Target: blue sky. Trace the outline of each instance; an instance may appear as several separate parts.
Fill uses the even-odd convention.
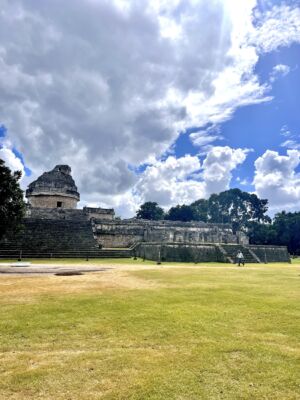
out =
[[[285,139],[282,134],[282,130],[285,126],[296,138],[299,143],[300,135],[300,115],[299,111],[300,97],[300,91],[296,89],[300,87],[300,45],[292,45],[291,47],[280,49],[262,57],[256,67],[256,72],[263,83],[268,80],[273,68],[277,65],[286,65],[290,68],[290,72],[285,76],[280,76],[273,84],[269,94],[274,97],[272,101],[262,104],[243,107],[237,110],[233,118],[222,125],[221,131],[229,145],[234,147],[237,146],[252,148],[254,151],[250,153],[242,167],[235,171],[234,176],[238,176],[252,183],[254,170],[253,166],[255,159],[260,156],[268,149],[276,150],[282,154],[286,154],[286,149],[281,146]],[[253,185],[239,185],[233,180],[232,185],[238,185],[241,189],[253,191],[254,189]]]
[[[63,14],[59,0],[47,0],[37,5],[34,1],[15,0],[3,3],[0,25],[0,136],[0,155],[12,169],[24,170],[22,182],[23,189],[40,174],[60,163],[69,164],[81,195],[81,205],[87,204],[115,208],[121,216],[131,216],[143,201],[154,200],[166,208],[176,204],[188,203],[232,187],[257,193],[261,197],[269,199],[271,214],[282,209],[298,210],[300,206],[300,116],[300,4],[298,0],[217,0],[209,3],[203,0],[129,1],[74,0],[65,4]]]
[[[286,154],[286,147],[281,146],[288,138],[283,136],[283,131],[290,131],[289,137],[293,137],[299,144],[300,136],[300,68],[300,44],[294,44],[288,47],[279,48],[261,57],[255,68],[255,72],[262,83],[269,82],[273,69],[277,65],[287,65],[290,70],[285,76],[279,75],[272,85],[268,94],[274,98],[266,103],[245,106],[237,109],[231,119],[218,126],[223,139],[214,141],[215,145],[247,148],[252,149],[244,163],[234,171],[230,187],[238,187],[242,190],[253,192],[255,188],[253,184],[255,160],[269,149],[277,151],[281,154]],[[174,145],[175,155],[181,157],[187,154],[197,155],[199,151],[190,140],[189,133],[197,129],[192,128],[179,136]],[[300,171],[298,165],[296,172]]]

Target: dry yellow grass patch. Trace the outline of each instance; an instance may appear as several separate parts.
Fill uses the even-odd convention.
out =
[[[4,301],[16,303],[30,302],[35,301],[37,296],[45,295],[85,293],[101,293],[102,290],[122,288],[131,289],[144,289],[157,288],[162,285],[157,282],[136,277],[131,275],[130,271],[146,269],[152,269],[153,267],[144,265],[126,266],[122,265],[118,266],[110,265],[105,265],[106,270],[98,272],[89,272],[82,275],[74,276],[56,276],[52,274],[47,275],[43,274],[29,275],[6,275],[4,274],[0,276],[0,301]],[[80,269],[72,265],[72,270]],[[93,265],[88,266],[93,268]]]

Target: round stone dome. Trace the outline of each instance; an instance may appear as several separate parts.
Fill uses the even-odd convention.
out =
[[[77,187],[71,175],[71,168],[67,165],[57,165],[53,170],[42,174],[39,178],[31,183],[26,191],[26,196],[29,202],[32,207],[47,208],[77,208],[77,203],[80,199],[80,196],[77,190]]]

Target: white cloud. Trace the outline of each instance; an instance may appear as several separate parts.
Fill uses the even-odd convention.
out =
[[[239,149],[233,149],[228,146],[223,147],[215,147],[211,149],[203,163],[204,172],[203,173],[203,178],[205,182],[206,186],[206,196],[207,196],[213,193],[218,193],[225,190],[229,188],[230,183],[232,176],[232,171],[237,168],[237,166],[245,161],[247,155],[250,150],[238,148]]]
[[[24,175],[24,167],[22,161],[16,156],[12,150],[6,147],[1,147],[0,150],[0,159],[4,160],[7,167],[9,167],[12,172],[19,171],[22,173],[22,178]]]
[[[202,166],[198,157],[189,155],[179,158],[170,155],[166,160],[157,162],[153,165],[149,165],[141,175],[133,190],[120,197],[114,205],[120,214],[131,215],[138,209],[139,205],[146,201],[155,201],[166,209],[177,204],[188,204],[200,198],[208,198],[210,194],[229,189],[230,182],[232,177],[232,172],[238,165],[243,163],[249,151],[248,149],[234,149],[227,146],[223,147],[215,147],[210,150],[204,160]]]
[[[282,126],[282,127],[280,131],[280,134],[285,137],[289,137],[293,135],[292,134],[290,130],[287,125],[286,125]]]
[[[300,143],[294,139],[289,139],[281,143],[281,147],[282,147],[290,149],[300,149]]]
[[[281,147],[289,149],[294,149],[298,150],[300,149],[299,136],[291,131],[286,124],[281,129],[280,134],[286,138],[286,140],[280,144]]]
[[[279,6],[275,6],[264,14],[260,16],[257,22],[257,28],[252,33],[252,42],[258,47],[261,52],[269,52],[283,46],[288,46],[295,42],[300,44],[300,8],[289,5],[283,3]]]
[[[278,78],[286,76],[290,71],[290,67],[287,65],[281,64],[277,64],[279,65],[274,66],[270,75],[270,80],[271,82],[275,82]]]
[[[267,150],[264,154],[255,161],[255,172],[254,183],[256,192],[259,197],[269,199],[271,209],[298,208],[300,205],[300,175],[296,172],[296,168],[299,166],[300,160],[300,152],[297,150],[287,150],[287,155],[284,156],[275,151]]]
[[[261,83],[253,71],[261,53],[300,41],[299,8],[283,6],[277,7],[253,20],[256,0],[217,0],[210,2],[202,0],[146,1],[126,1],[74,0],[63,3],[58,0],[46,0],[39,2],[32,0],[0,0],[0,123],[7,127],[10,142],[23,154],[26,165],[34,172],[32,178],[60,163],[70,163],[83,200],[121,205],[123,196],[132,199],[131,191],[139,187],[140,192],[136,196],[147,197],[148,186],[128,168],[149,162],[160,171],[164,162],[157,161],[172,145],[182,130],[197,126],[202,133],[195,134],[191,140],[205,151],[209,151],[214,141],[222,137],[219,131],[204,131],[207,125],[216,127],[230,118],[238,107],[269,101],[269,83]],[[172,189],[181,199],[192,198],[191,192],[202,193],[207,191],[202,182],[194,183],[193,179],[185,177],[173,181]],[[173,199],[169,186],[159,186],[165,203]],[[184,172],[191,159],[177,164]],[[130,200],[130,209],[134,208],[135,200]]]
[[[190,134],[190,138],[192,142],[195,146],[207,148],[210,145],[217,140],[221,140],[225,138],[220,134],[220,128],[217,126],[213,125],[206,128],[207,129],[202,129],[198,131],[194,132]]]
[[[141,200],[141,202],[150,200],[155,201],[162,205],[167,207],[174,204],[189,202],[192,197],[203,197],[205,190],[203,182],[200,182],[192,179],[188,180],[189,176],[200,170],[200,159],[196,156],[187,155],[177,159],[173,156],[169,156],[165,161],[161,161],[147,167],[143,174],[141,176],[135,188],[135,192]]]
[[[244,179],[239,181],[240,183],[240,185],[245,186],[251,185],[250,184],[250,183],[246,178]]]

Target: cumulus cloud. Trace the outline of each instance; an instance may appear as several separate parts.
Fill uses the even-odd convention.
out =
[[[199,158],[196,156],[187,155],[178,159],[173,156],[169,156],[165,161],[160,161],[152,165],[148,166],[140,178],[135,188],[137,194],[138,194],[142,201],[147,201],[151,200],[157,202],[163,206],[168,206],[175,203],[185,203],[189,202],[191,198],[196,197],[196,198],[203,197],[205,190],[204,183],[192,179],[188,179],[191,175],[197,173],[200,169],[201,164]]]
[[[22,162],[14,153],[11,149],[4,147],[0,147],[0,159],[4,160],[6,166],[9,167],[12,172],[19,171],[22,173],[22,178],[24,175],[24,166]]]
[[[299,166],[300,160],[300,151],[296,150],[287,150],[287,155],[279,155],[279,153],[275,151],[267,150],[264,154],[255,161],[255,172],[254,183],[256,192],[260,198],[268,198],[272,209],[297,208],[300,204],[300,175],[296,172],[296,168]]]
[[[0,122],[5,125],[14,148],[21,152],[27,165],[33,172],[32,178],[60,163],[70,164],[84,201],[95,202],[96,195],[100,203],[121,204],[123,198],[147,198],[148,186],[140,182],[148,175],[138,176],[129,167],[151,162],[151,167],[160,171],[165,162],[160,160],[162,155],[168,151],[180,133],[190,127],[199,127],[199,133],[191,138],[196,146],[211,146],[215,140],[220,139],[220,134],[212,131],[203,133],[207,125],[216,127],[230,118],[238,107],[269,101],[269,83],[261,83],[253,71],[260,54],[299,41],[299,7],[274,7],[269,13],[253,16],[257,1],[216,0],[212,1],[176,0],[172,1],[74,0],[62,3],[58,0],[46,0],[42,2],[31,0],[0,0],[1,7],[0,22]],[[199,193],[203,190],[203,182],[185,177],[174,182],[172,189],[183,199],[188,185],[196,185],[190,190]],[[165,204],[171,199],[170,188],[160,186]],[[195,160],[178,161],[179,168],[184,169]],[[135,200],[130,200],[132,209]]]
[[[114,205],[119,213],[132,214],[137,210],[140,204],[146,201],[155,201],[165,208],[179,204],[189,204],[194,201],[201,198],[208,198],[210,194],[229,189],[229,185],[232,177],[232,172],[238,165],[243,163],[249,151],[248,149],[234,149],[227,146],[223,147],[218,146],[210,149],[202,164],[198,156],[185,155],[184,157],[177,158],[173,156],[169,156],[166,160],[157,162],[153,165],[149,165],[141,175],[133,190],[123,195]]]
[[[206,197],[212,193],[218,193],[225,190],[229,188],[229,186],[232,176],[232,172],[237,166],[245,161],[247,155],[250,150],[248,149],[233,149],[228,146],[222,147],[217,146],[211,149],[203,163],[203,178],[205,182],[206,188]]]

